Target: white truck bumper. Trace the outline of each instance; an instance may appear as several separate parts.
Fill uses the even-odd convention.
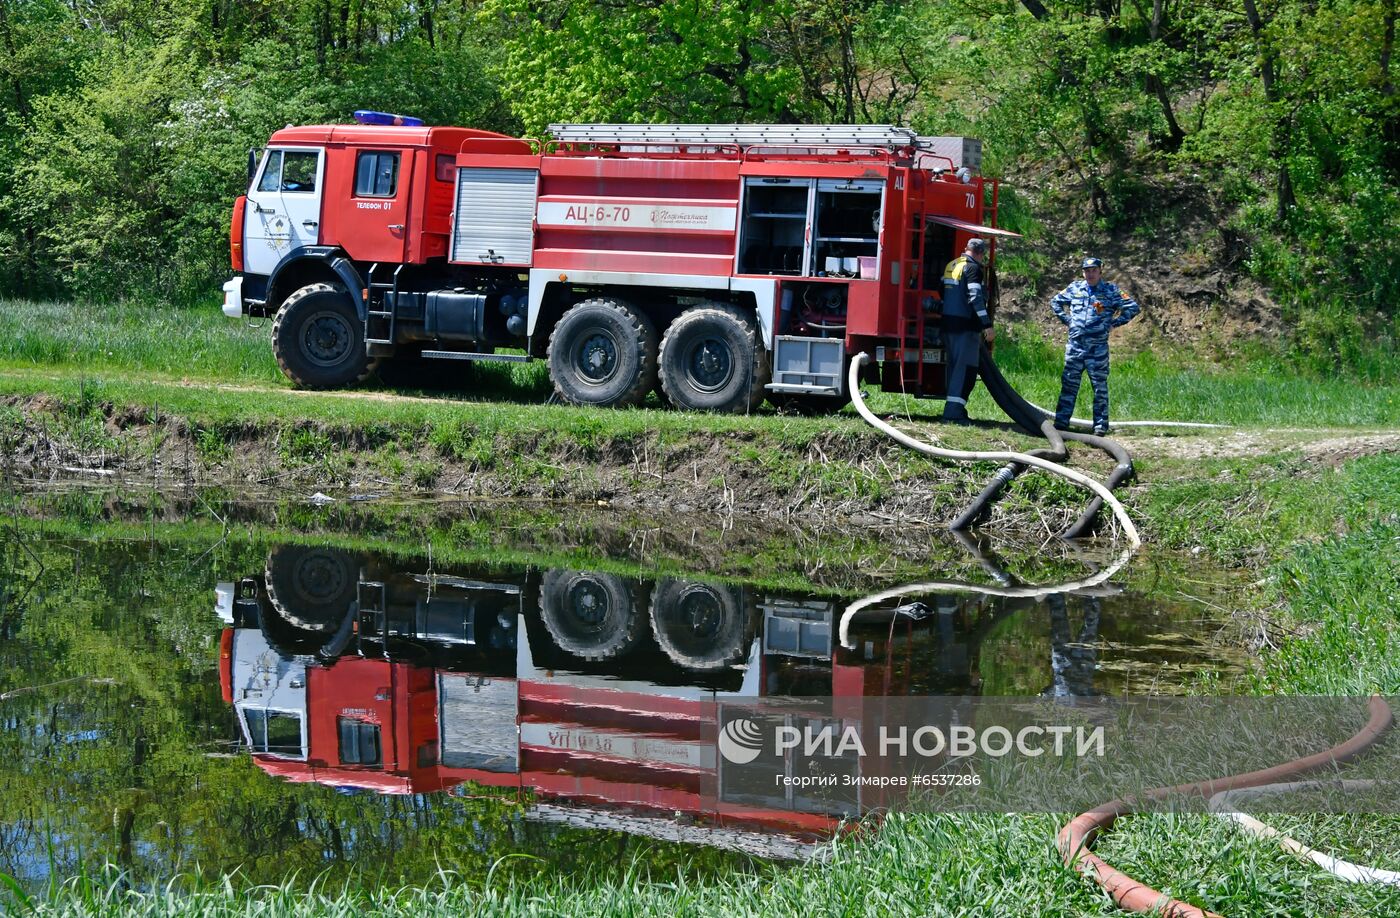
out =
[[[241,291],[243,279],[240,275],[231,279],[223,285],[224,299],[222,311],[227,317],[238,318],[244,316],[244,306]]]

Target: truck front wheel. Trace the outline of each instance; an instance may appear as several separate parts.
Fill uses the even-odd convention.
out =
[[[358,593],[359,566],[351,555],[337,549],[297,545],[285,545],[272,549],[266,562],[265,585],[270,602],[279,616],[297,628],[318,632],[334,631],[344,620]]]
[[[671,324],[661,345],[660,360],[660,381],[672,404],[684,409],[736,413],[753,411],[763,400],[770,373],[767,353],[760,343],[757,328],[750,315],[732,305],[709,304],[686,310]]]
[[[300,388],[315,389],[337,388],[364,380],[374,372],[378,360],[367,355],[363,324],[346,289],[337,285],[314,283],[298,289],[285,300],[277,314],[272,333],[274,355],[284,374]]]
[[[657,351],[655,328],[649,319],[624,301],[612,298],[594,298],[578,303],[563,316],[551,334],[548,355],[551,378],[559,397],[570,404],[596,406],[633,406],[639,404],[655,384]]]

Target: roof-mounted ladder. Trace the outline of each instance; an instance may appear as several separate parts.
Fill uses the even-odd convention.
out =
[[[921,138],[911,129],[888,125],[855,125],[835,124],[813,125],[765,124],[591,124],[558,123],[549,125],[549,132],[556,141],[571,143],[631,144],[690,144],[752,146],[823,146],[899,148],[916,146]]]

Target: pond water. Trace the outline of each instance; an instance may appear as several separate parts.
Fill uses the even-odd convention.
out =
[[[699,789],[718,767],[706,729],[724,698],[968,695],[1073,697],[1183,691],[1203,675],[1239,673],[1241,653],[1220,635],[1229,609],[1227,580],[1193,577],[1186,593],[1134,565],[1099,587],[1028,599],[963,591],[908,592],[871,605],[842,632],[844,610],[892,584],[878,570],[908,570],[917,550],[888,565],[868,552],[845,574],[826,572],[801,589],[794,574],[734,579],[716,570],[714,546],[696,546],[693,572],[673,551],[661,570],[638,563],[632,540],[599,539],[561,551],[541,551],[539,530],[513,515],[485,560],[447,562],[383,536],[383,548],[333,547],[367,540],[326,528],[285,537],[229,526],[238,509],[224,506],[222,539],[169,511],[96,521],[0,519],[0,869],[28,888],[114,863],[143,887],[180,875],[195,883],[236,870],[240,883],[427,883],[444,867],[470,882],[549,871],[622,871],[640,859],[649,869],[694,874],[812,856],[840,825],[840,816],[788,792],[728,805],[721,773],[717,800]],[[1001,561],[968,545],[985,584],[1011,583]],[[931,549],[927,579],[941,576]]]

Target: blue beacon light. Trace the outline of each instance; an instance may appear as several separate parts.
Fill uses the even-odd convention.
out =
[[[363,125],[394,126],[410,126],[415,127],[424,126],[424,121],[418,118],[382,112],[363,110],[356,110],[353,115],[356,122]]]

